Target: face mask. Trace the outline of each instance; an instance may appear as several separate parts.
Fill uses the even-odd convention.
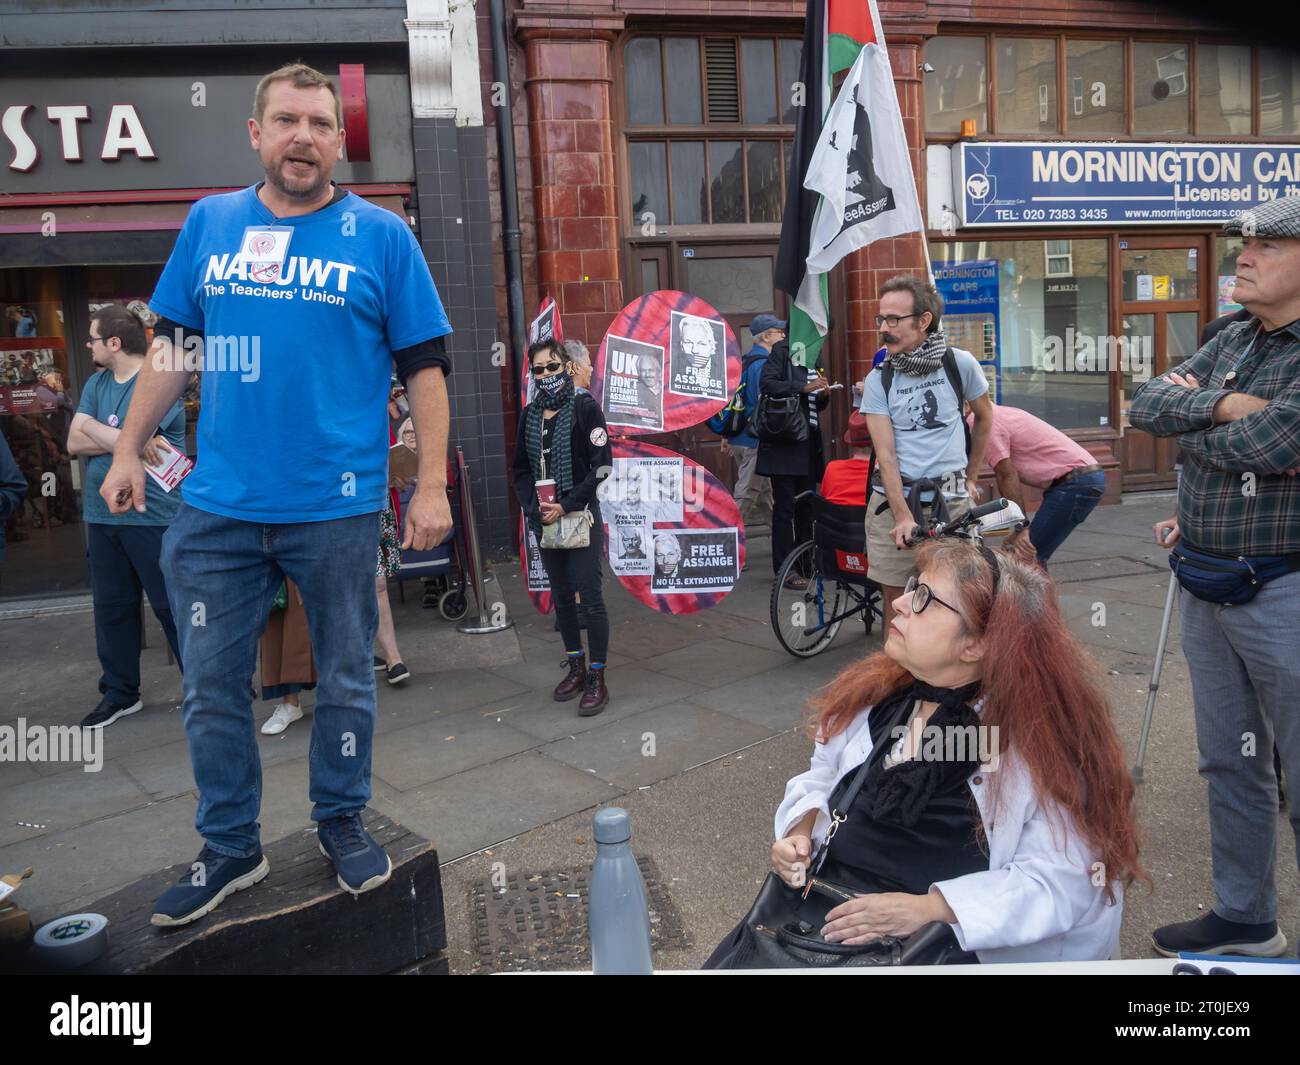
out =
[[[536,379],[536,385],[548,396],[560,395],[569,383],[569,377],[561,372],[553,375]]]

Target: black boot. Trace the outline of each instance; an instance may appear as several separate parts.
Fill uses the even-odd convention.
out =
[[[584,689],[588,672],[586,667],[585,652],[574,655],[567,655],[564,664],[568,671],[566,676],[555,689],[553,695],[555,701],[568,701],[578,696]]]

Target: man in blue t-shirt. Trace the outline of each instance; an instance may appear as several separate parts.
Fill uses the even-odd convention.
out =
[[[108,304],[92,314],[88,344],[93,364],[101,369],[87,383],[69,429],[67,452],[87,458],[87,477],[83,495],[83,519],[86,524],[97,650],[102,669],[99,705],[81,721],[82,727],[103,727],[141,709],[139,661],[142,643],[141,595],[144,590],[174,654],[181,663],[176,627],[160,562],[163,535],[180,507],[180,488],[169,493],[150,478],[145,485],[145,512],[111,513],[100,493],[146,357],[147,337],[143,321],[119,304]],[[180,451],[184,449],[186,420],[183,406],[177,400],[155,424],[150,437],[160,436]],[[153,439],[145,447],[153,459]]]
[[[186,481],[183,504],[164,541],[162,557],[186,665],[184,718],[199,795],[195,826],[206,841],[197,861],[155,904],[154,925],[188,924],[267,875],[258,826],[261,771],[249,693],[257,642],[283,577],[302,592],[319,676],[310,758],[310,791],[321,850],[333,863],[342,889],[357,895],[388,880],[392,862],[361,824],[368,798],[376,706],[371,650],[378,623],[374,573],[387,486],[388,404],[392,368],[404,382],[418,440],[418,486],[405,511],[404,548],[427,550],[444,541],[452,526],[446,491],[448,320],[420,249],[405,220],[331,184],[331,175],[345,148],[338,95],[330,79],[298,63],[262,78],[247,127],[266,180],[243,191],[201,199],[191,209],[151,301],[157,338],[101,492],[113,511],[148,510],[137,453],[152,421],[180,395],[193,368],[202,368],[196,469]]]

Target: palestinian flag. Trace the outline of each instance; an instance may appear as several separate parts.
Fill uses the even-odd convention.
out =
[[[776,269],[776,285],[794,299],[789,314],[789,338],[792,361],[810,367],[817,363],[829,324],[826,270],[808,271],[808,260],[811,246],[823,197],[816,189],[816,173],[810,175],[833,98],[832,81],[835,74],[853,67],[864,47],[870,47],[889,65],[874,0],[808,0],[800,77],[806,93],[798,112],[791,170]],[[893,99],[894,115],[898,114],[896,95]],[[811,176],[813,188],[806,186]]]

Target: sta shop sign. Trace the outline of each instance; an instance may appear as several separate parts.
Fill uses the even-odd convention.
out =
[[[57,126],[62,158],[67,162],[82,162],[83,123],[90,127],[91,109],[87,103],[48,105],[42,109],[30,104],[17,104],[6,107],[0,117],[0,127],[12,153],[7,166],[12,171],[29,172],[37,165],[40,155],[36,139],[30,131],[34,123],[43,119]],[[109,108],[98,143],[98,157],[105,162],[117,161],[125,154],[133,154],[141,159],[154,160],[157,156],[136,107],[131,104],[113,104]]]

